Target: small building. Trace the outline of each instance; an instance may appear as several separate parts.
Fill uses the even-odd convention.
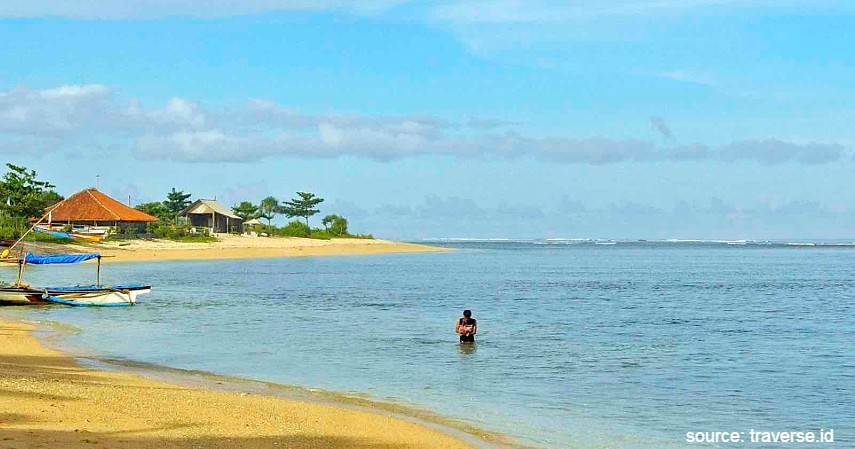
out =
[[[157,218],[138,210],[132,208],[108,196],[94,188],[90,188],[74,194],[45,210],[48,215],[47,221],[52,225],[66,225],[96,227],[125,227],[129,225],[138,225],[157,221]]]
[[[217,233],[242,232],[243,228],[243,219],[235,214],[221,203],[215,199],[198,199],[178,213],[178,217],[182,217],[186,218],[189,225],[195,227],[208,228],[212,234]]]

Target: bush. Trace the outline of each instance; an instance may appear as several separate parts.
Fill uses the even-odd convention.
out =
[[[27,220],[23,218],[0,215],[0,238],[7,239],[17,239],[21,237],[21,235],[29,229],[29,224]]]
[[[329,240],[337,236],[335,236],[327,231],[315,229],[310,232],[309,238],[316,239],[325,240]]]
[[[186,225],[177,225],[166,222],[156,222],[148,224],[148,232],[152,234],[157,238],[164,238],[177,241],[190,242],[213,242],[217,239],[210,236],[210,229],[196,226],[195,232],[191,232],[191,227]]]
[[[301,237],[306,238],[310,237],[312,232],[310,228],[303,222],[295,220],[290,222],[285,226],[276,230],[276,235],[279,235],[289,237]]]

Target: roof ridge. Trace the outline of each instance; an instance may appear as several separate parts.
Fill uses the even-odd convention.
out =
[[[109,213],[113,215],[116,219],[121,220],[121,216],[117,214],[105,205],[97,198],[92,194],[92,191],[96,191],[97,193],[97,189],[91,189],[85,191],[91,196],[93,200],[94,200],[105,210]]]

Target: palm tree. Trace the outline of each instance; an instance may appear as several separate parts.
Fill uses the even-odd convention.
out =
[[[268,226],[270,226],[274,217],[281,211],[281,207],[278,199],[272,196],[268,196],[261,201],[260,206],[260,217],[268,220]]]

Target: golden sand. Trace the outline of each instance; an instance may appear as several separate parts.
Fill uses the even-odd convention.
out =
[[[88,448],[348,448],[352,449],[375,448],[469,448],[473,446],[431,428],[389,416],[323,404],[241,393],[221,392],[175,385],[147,379],[135,374],[95,370],[79,366],[73,359],[43,346],[30,334],[34,326],[0,319],[0,448]]]
[[[105,242],[94,247],[102,254],[112,257],[104,262],[177,260],[238,259],[343,255],[363,255],[388,253],[433,252],[448,251],[448,249],[416,244],[404,243],[375,239],[341,239],[323,240],[300,238],[238,236],[229,235],[221,235],[215,243],[182,243],[165,240],[144,241],[142,240]],[[93,251],[93,247],[86,247],[82,251]]]

